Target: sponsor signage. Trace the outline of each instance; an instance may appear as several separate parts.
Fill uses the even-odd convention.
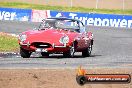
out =
[[[11,20],[26,21],[37,22],[41,22],[42,20],[43,19],[49,17],[66,17],[70,18],[77,19],[81,20],[85,25],[100,26],[118,27],[131,28],[132,28],[132,16],[130,15],[123,15],[107,14],[103,14],[91,13],[87,13],[71,12],[62,12],[58,11],[44,10],[39,10],[23,9],[7,8],[0,8],[0,20]]]
[[[8,8],[0,8],[0,20],[11,20],[24,21],[31,21],[31,14],[32,10],[28,9],[22,9]]]
[[[80,68],[82,67],[79,67],[78,72],[76,76],[76,80],[79,85],[83,85],[87,83],[130,83],[131,81],[131,76],[128,74],[91,74],[85,73],[87,72],[83,69]]]
[[[128,15],[120,15],[108,14],[104,14],[90,13],[86,13],[70,12],[64,12],[54,11],[50,11],[50,16],[48,17],[66,17],[70,18],[77,19],[81,20],[85,25],[100,26],[103,26],[116,27],[132,28],[132,16]]]

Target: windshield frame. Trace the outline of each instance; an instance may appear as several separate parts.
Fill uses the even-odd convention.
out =
[[[66,18],[65,19],[61,19],[61,18],[47,18],[47,19],[43,19],[42,22],[40,23],[39,30],[45,30],[45,29],[62,29],[63,30],[75,31],[75,32],[79,32],[80,33],[80,26],[79,23],[82,23],[83,26],[84,26],[83,23],[81,21],[75,20],[74,19],[66,19]],[[69,25],[67,27],[60,26],[60,27],[56,26],[56,24],[57,22],[61,22],[62,21],[62,22],[71,22],[71,23],[75,23],[76,24],[76,26],[73,25],[73,26]],[[50,25],[52,24],[52,26],[48,26],[50,22],[51,23]],[[42,26],[44,26],[42,27]],[[69,26],[69,28],[68,27]],[[49,23],[48,22],[49,22]],[[48,23],[48,24],[47,23]],[[53,23],[53,24],[52,24]]]

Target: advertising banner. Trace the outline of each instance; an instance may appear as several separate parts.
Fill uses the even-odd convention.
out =
[[[54,11],[50,11],[50,16],[47,17],[66,17],[70,18],[77,19],[81,20],[85,25],[100,26],[104,26],[115,27],[117,27],[132,28],[132,16],[126,15],[120,15],[108,14],[104,14],[90,13],[86,13],[70,12],[64,12]]]
[[[91,13],[87,13],[71,12],[63,12],[57,11],[43,10],[39,10],[23,9],[7,8],[1,8],[0,6],[0,20],[10,20],[27,21],[36,22],[40,22],[44,19],[48,17],[66,17],[70,18],[77,19],[81,20],[85,25],[100,26],[118,27],[131,28],[132,28],[132,16],[130,15],[123,15],[107,14],[103,14]]]
[[[0,20],[11,20],[24,21],[31,21],[31,14],[32,10],[28,9],[22,9],[8,8],[1,8],[0,6]]]
[[[46,10],[32,10],[32,22],[41,22],[43,19],[47,18],[48,12],[50,11]]]

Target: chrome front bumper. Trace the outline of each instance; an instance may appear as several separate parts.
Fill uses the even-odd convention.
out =
[[[60,45],[58,46],[53,43],[52,46],[53,47],[45,48],[39,48],[32,46],[31,46],[30,42],[24,43],[20,42],[20,43],[21,46],[25,46],[30,49],[35,50],[35,52],[46,52],[54,50],[54,48],[66,48],[68,46],[66,44]]]

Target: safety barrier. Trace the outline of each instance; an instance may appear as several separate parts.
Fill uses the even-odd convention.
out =
[[[85,25],[100,26],[106,26],[115,27],[119,27],[132,28],[132,16],[128,15],[123,15],[107,14],[103,14],[91,13],[87,13],[71,12],[64,12],[54,11],[50,11],[50,17],[61,17],[59,16],[63,17],[67,17],[70,18],[77,19],[81,20]]]
[[[48,10],[39,10],[23,9],[7,8],[0,8],[0,20],[11,20],[26,21],[37,22],[41,22],[42,19],[49,17],[66,17],[70,18],[77,19],[81,20],[85,25],[100,26],[118,27],[130,28],[132,28],[132,16],[130,15],[122,15],[108,14],[104,14],[92,13],[88,13],[72,12],[64,12]]]
[[[31,14],[32,10],[30,9],[22,9],[8,8],[0,8],[0,20],[12,20],[25,21],[31,21]]]

